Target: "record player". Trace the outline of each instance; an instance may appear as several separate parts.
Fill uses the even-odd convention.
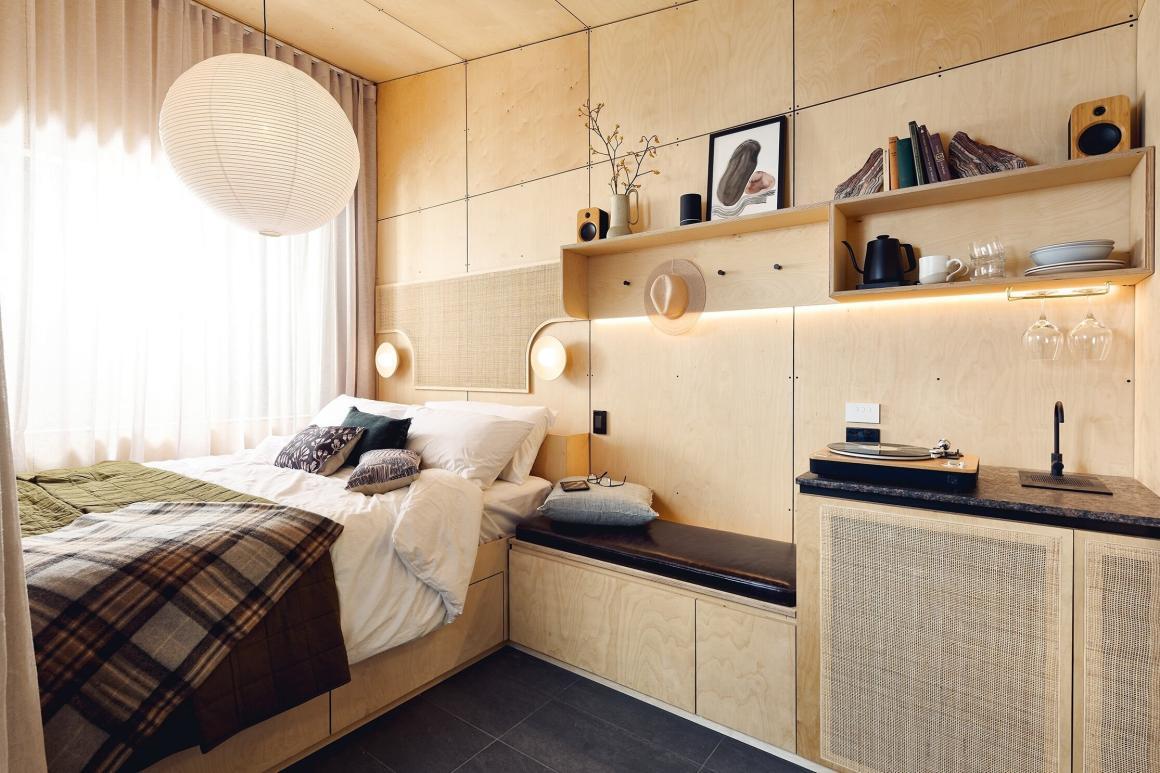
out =
[[[933,448],[901,444],[852,442],[833,443],[811,455],[809,470],[820,477],[884,485],[947,491],[971,491],[977,485],[979,457],[950,450],[950,443],[941,439]]]

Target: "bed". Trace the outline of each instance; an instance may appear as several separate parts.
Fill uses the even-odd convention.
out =
[[[244,730],[205,754],[193,747],[161,759],[155,770],[210,770],[228,764],[229,769],[264,770],[295,760],[501,646],[506,639],[506,580],[507,540],[521,520],[531,515],[552,488],[547,481],[530,475],[518,483],[500,480],[484,487],[444,469],[424,469],[407,488],[369,496],[345,490],[350,466],[328,477],[274,466],[274,458],[289,438],[271,437],[254,449],[235,454],[152,463],[147,466],[321,516],[341,524],[344,530],[330,549],[334,584],[338,593],[342,634],[350,667],[350,682]]]

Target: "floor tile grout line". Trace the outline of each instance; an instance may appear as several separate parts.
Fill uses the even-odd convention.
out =
[[[506,742],[502,738],[497,740],[498,743],[510,749],[520,755],[537,763],[553,773],[559,773],[557,769],[548,764],[544,761],[536,757],[526,753]]]
[[[724,737],[722,737],[717,743],[701,765],[697,773],[703,773],[707,767],[708,763],[724,741]]]
[[[466,765],[476,758],[485,751],[500,742],[498,738],[493,738],[490,743],[486,744],[482,749],[473,754],[467,759],[451,770],[451,773],[456,773],[462,769]]]
[[[584,709],[556,698],[552,699],[566,708],[570,708],[623,733],[628,737],[652,747],[672,754],[691,763],[704,765],[712,755],[723,739],[719,739],[716,745],[702,763],[698,763],[696,759],[687,756],[678,752],[667,749],[656,742],[634,733],[595,714]],[[683,718],[675,715],[669,715],[685,722],[689,722]],[[720,736],[721,734],[709,728],[704,728]],[[692,724],[698,727],[704,727],[690,722]],[[662,712],[662,709],[655,709]],[[644,703],[648,707],[650,704]],[[598,685],[600,683],[592,682]]]

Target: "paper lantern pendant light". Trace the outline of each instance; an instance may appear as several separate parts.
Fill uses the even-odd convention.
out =
[[[162,144],[178,177],[209,205],[237,224],[271,236],[305,233],[331,221],[349,203],[361,166],[357,143],[350,121],[336,100],[309,75],[276,59],[250,54],[224,54],[204,60],[183,73],[170,88],[161,107],[159,127]]]

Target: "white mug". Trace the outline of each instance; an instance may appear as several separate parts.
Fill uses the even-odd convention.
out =
[[[933,284],[946,282],[967,271],[963,262],[956,258],[951,258],[945,255],[927,255],[921,257],[919,261],[919,280],[921,284]]]

